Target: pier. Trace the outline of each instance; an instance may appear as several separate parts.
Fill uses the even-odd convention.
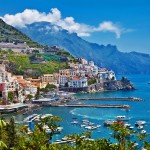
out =
[[[88,98],[77,98],[77,100],[109,100],[107,101],[111,100],[124,101],[142,101],[142,99],[141,98],[133,97],[102,97],[96,98],[98,97],[94,98],[96,97],[92,97]]]
[[[95,108],[119,108],[128,109],[131,107],[128,105],[114,104],[80,104],[76,103],[78,104],[47,104],[43,106],[59,107],[80,107],[83,108],[81,107]]]

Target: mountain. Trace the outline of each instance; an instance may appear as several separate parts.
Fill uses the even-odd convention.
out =
[[[0,20],[0,42],[7,42],[5,43],[12,42],[21,43],[26,42],[27,44],[28,45],[34,47],[40,47],[42,46],[37,43],[38,42],[31,41],[33,40],[26,35],[21,32],[15,28],[7,24],[1,19]]]
[[[64,48],[68,51],[75,56],[79,57],[83,57],[87,59],[88,60],[92,60],[98,65],[103,67],[107,67],[108,69],[112,69],[118,74],[135,74],[139,73],[142,74],[146,73],[150,73],[150,55],[136,52],[124,53],[119,51],[116,46],[113,46],[109,44],[107,46],[101,45],[95,43],[91,43],[82,39],[82,38],[78,37],[76,33],[69,33],[69,31],[65,30],[60,27],[47,22],[38,22],[26,26],[25,28],[20,28],[19,30],[26,34],[30,37],[35,41],[40,43],[41,44],[45,44],[50,46],[55,45]]]

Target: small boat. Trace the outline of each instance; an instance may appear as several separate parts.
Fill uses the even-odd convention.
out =
[[[54,134],[59,134],[63,129],[63,127],[57,127],[55,131],[54,130]]]
[[[38,114],[33,114],[29,116],[22,121],[26,122],[31,121],[34,117],[38,116]]]
[[[128,121],[130,119],[125,116],[117,116],[116,119],[118,121]]]
[[[139,121],[136,121],[135,126],[145,125],[146,123],[146,121],[141,120],[137,120]]]
[[[98,128],[102,126],[100,125],[95,126]]]
[[[51,114],[45,114],[41,116],[41,119],[45,119],[43,118],[54,116]]]
[[[136,128],[139,130],[143,129],[143,127],[144,126],[140,125]]]
[[[124,126],[125,127],[129,128],[131,125],[132,124],[125,123]]]
[[[145,134],[146,132],[146,130],[142,130],[141,133],[141,134]]]
[[[149,84],[150,84],[150,82],[146,83]]]
[[[81,124],[81,127],[85,127],[86,125],[85,124]]]
[[[94,125],[94,123],[90,122],[89,121],[89,125]]]
[[[78,121],[72,121],[71,124],[77,125],[78,123]]]
[[[89,124],[89,121],[87,120],[83,120],[81,121],[85,124]]]
[[[56,140],[56,142],[61,142],[61,140]]]
[[[129,129],[131,130],[135,127],[132,126],[130,126]]]
[[[85,129],[92,130],[93,126],[85,126]]]
[[[103,124],[105,125],[103,126],[109,126],[115,123],[115,121],[113,120],[105,120]]]

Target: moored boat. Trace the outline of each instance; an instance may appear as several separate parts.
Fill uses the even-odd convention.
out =
[[[128,121],[130,119],[125,116],[117,116],[116,119],[118,121]]]
[[[142,130],[141,133],[141,134],[145,134],[146,132],[146,130]]]
[[[115,121],[113,120],[105,120],[103,124],[105,125],[103,126],[109,126],[115,123]]]
[[[146,123],[146,121],[141,120],[137,120],[139,121],[136,121],[135,126],[145,125]]]
[[[140,125],[136,128],[139,130],[143,129],[143,127],[144,126]]]
[[[71,124],[77,125],[78,123],[78,121],[72,121]]]

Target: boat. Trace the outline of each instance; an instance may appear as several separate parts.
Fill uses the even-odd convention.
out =
[[[57,127],[55,131],[54,130],[54,134],[59,134],[63,129],[63,127]]]
[[[92,130],[94,130],[100,127],[100,125],[96,125],[98,126],[85,126],[85,129]]]
[[[85,127],[86,125],[85,124],[81,124],[81,127]]]
[[[131,130],[135,127],[132,126],[130,126],[129,129]]]
[[[87,120],[83,120],[81,121],[85,124],[89,124],[89,121]]]
[[[94,123],[90,122],[89,121],[89,125],[94,125]]]
[[[137,120],[139,121],[136,121],[135,126],[145,125],[146,123],[146,121],[141,120]]]
[[[77,125],[78,123],[78,121],[72,121],[71,124]]]
[[[143,129],[143,127],[144,126],[140,125],[136,128],[139,130]]]
[[[28,122],[32,120],[34,117],[38,116],[38,114],[33,114],[29,116],[22,121],[27,122]]]
[[[130,119],[125,116],[117,116],[116,119],[118,121],[128,121]]]
[[[103,126],[109,126],[115,123],[115,121],[113,120],[105,120],[103,124],[105,125]]]
[[[141,133],[141,134],[145,134],[146,132],[146,130],[142,130]]]
[[[61,142],[61,140],[56,140],[56,142]]]
[[[124,126],[125,127],[129,128],[131,125],[132,124],[125,123]]]
[[[41,116],[41,119],[45,119],[43,118],[54,116],[51,114],[45,114]]]
[[[93,126],[85,126],[85,129],[92,130],[93,128]]]
[[[149,84],[150,84],[150,82],[146,83]]]
[[[102,126],[100,125],[95,126],[98,128]]]

